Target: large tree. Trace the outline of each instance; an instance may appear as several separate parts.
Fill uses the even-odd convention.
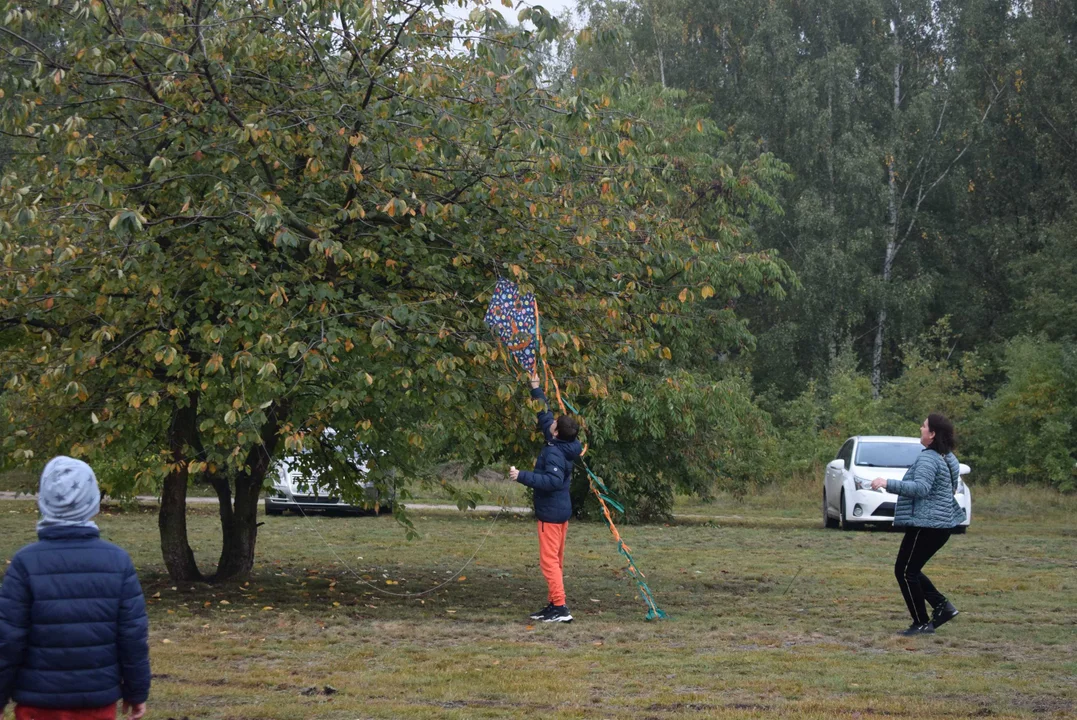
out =
[[[223,547],[214,578],[242,578],[253,568],[259,495],[276,456],[319,449],[335,459],[340,484],[355,486],[354,453],[367,452],[371,479],[384,486],[392,470],[411,476],[434,441],[475,464],[521,456],[527,442],[527,408],[512,402],[517,379],[480,321],[495,278],[509,276],[539,293],[552,360],[564,370],[566,390],[600,406],[619,380],[605,372],[662,374],[676,352],[692,353],[688,334],[737,322],[720,300],[763,289],[780,294],[789,270],[771,254],[746,251],[735,240],[758,206],[773,203],[758,184],[772,180],[767,159],[734,170],[706,152],[680,157],[677,150],[691,133],[716,138],[716,128],[686,113],[647,122],[648,110],[675,100],[657,97],[634,112],[619,109],[613,90],[559,97],[544,87],[535,49],[558,29],[546,11],[526,9],[519,16],[530,29],[510,30],[494,10],[478,5],[463,23],[445,19],[440,0],[223,2],[160,0],[37,1],[6,4],[0,74],[2,125],[14,151],[0,181],[0,344],[6,457],[27,464],[59,451],[89,458],[112,492],[161,491],[160,532],[165,563],[174,579],[202,578],[187,539],[184,503],[190,482],[207,482],[219,496]]]

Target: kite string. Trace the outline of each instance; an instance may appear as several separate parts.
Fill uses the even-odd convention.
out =
[[[492,521],[488,530],[474,551],[464,564],[445,581],[431,588],[415,593],[395,593],[384,589],[366,580],[346,562],[328,541],[296,500],[290,486],[285,482],[285,493],[305,520],[308,527],[314,531],[337,560],[360,584],[365,585],[382,594],[395,597],[418,598],[441,589],[459,577],[479,553],[492,533],[497,520],[506,509],[504,503],[500,506]],[[247,412],[243,416],[251,426],[266,457],[273,458],[262,438],[261,432]],[[245,391],[245,382],[242,365],[240,365],[240,387],[243,406],[248,407]]]
[[[446,586],[460,576],[476,557],[492,533],[495,523],[506,508],[502,505],[492,520],[489,528],[477,547],[464,564],[459,569],[443,582],[431,588],[418,592],[395,593],[384,589],[366,580],[345,561],[336,551],[333,545],[329,543],[295,499],[290,487],[286,486],[289,499],[294,503],[302,516],[338,561],[359,583],[367,586],[381,594],[395,597],[412,598],[418,598],[434,592]]]

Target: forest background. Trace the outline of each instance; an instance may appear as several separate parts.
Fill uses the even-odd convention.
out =
[[[587,420],[588,458],[637,521],[668,516],[676,493],[701,495],[814,479],[849,434],[913,434],[927,412],[943,411],[957,424],[960,458],[974,467],[972,481],[1077,489],[1077,7],[1063,1],[932,0],[583,0],[559,21],[543,9],[417,1],[329,2],[276,3],[8,2],[2,27],[0,181],[0,427],[5,467],[34,467],[57,451],[88,458],[113,496],[158,493],[163,554],[173,578],[201,577],[186,538],[187,489],[205,486],[222,500],[220,580],[247,576],[253,564],[258,502],[276,458],[291,452],[330,465],[326,478],[356,495],[356,454],[365,454],[372,481],[407,501],[409,483],[442,483],[436,468],[450,460],[477,469],[528,461],[535,439],[521,381],[481,321],[495,279],[510,276],[538,296],[550,364]],[[573,490],[580,514],[594,513],[582,473]]]

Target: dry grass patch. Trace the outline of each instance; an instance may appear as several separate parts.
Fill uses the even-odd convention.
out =
[[[1073,609],[1077,548],[1069,499],[1058,499],[1040,516],[1011,512],[1012,504],[982,492],[973,531],[952,540],[928,569],[964,613],[933,638],[903,639],[891,634],[908,623],[891,571],[899,534],[827,531],[817,528],[814,500],[786,498],[768,514],[758,499],[719,498],[692,514],[740,518],[626,528],[626,536],[671,621],[650,624],[602,525],[577,523],[570,526],[565,578],[576,623],[554,627],[532,624],[525,615],[545,602],[531,519],[427,512],[415,518],[423,538],[409,544],[391,518],[267,518],[259,536],[259,563],[249,585],[174,585],[162,573],[152,512],[108,513],[99,519],[104,535],[132,551],[150,597],[155,681],[151,704],[155,718],[627,718],[831,718],[1072,717],[1077,705],[1077,623]],[[0,502],[0,556],[7,556],[33,536],[33,504]],[[217,557],[216,516],[207,509],[190,512],[192,543],[200,559]],[[418,599],[384,594],[427,590],[453,577],[489,531],[490,538],[462,578]]]

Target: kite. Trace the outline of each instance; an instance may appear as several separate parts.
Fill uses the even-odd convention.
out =
[[[487,312],[484,319],[507,349],[528,374],[534,373],[540,360],[544,372],[547,389],[552,382],[561,413],[571,412],[581,419],[581,428],[585,428],[582,416],[576,408],[563,398],[556,380],[546,362],[546,349],[542,342],[537,302],[533,294],[521,294],[516,284],[501,278],[497,283]],[[581,457],[580,462],[587,474],[590,488],[600,504],[605,519],[621,554],[627,561],[627,572],[635,580],[640,596],[648,607],[647,620],[666,618],[666,614],[657,605],[643,573],[636,566],[630,549],[621,536],[612,518],[610,506],[623,514],[625,509],[612,497],[610,490]],[[585,443],[584,454],[588,450]]]
[[[500,340],[519,363],[530,374],[536,369],[537,343],[537,305],[533,294],[521,294],[516,284],[508,280],[502,279],[497,282],[484,322],[494,330]]]

